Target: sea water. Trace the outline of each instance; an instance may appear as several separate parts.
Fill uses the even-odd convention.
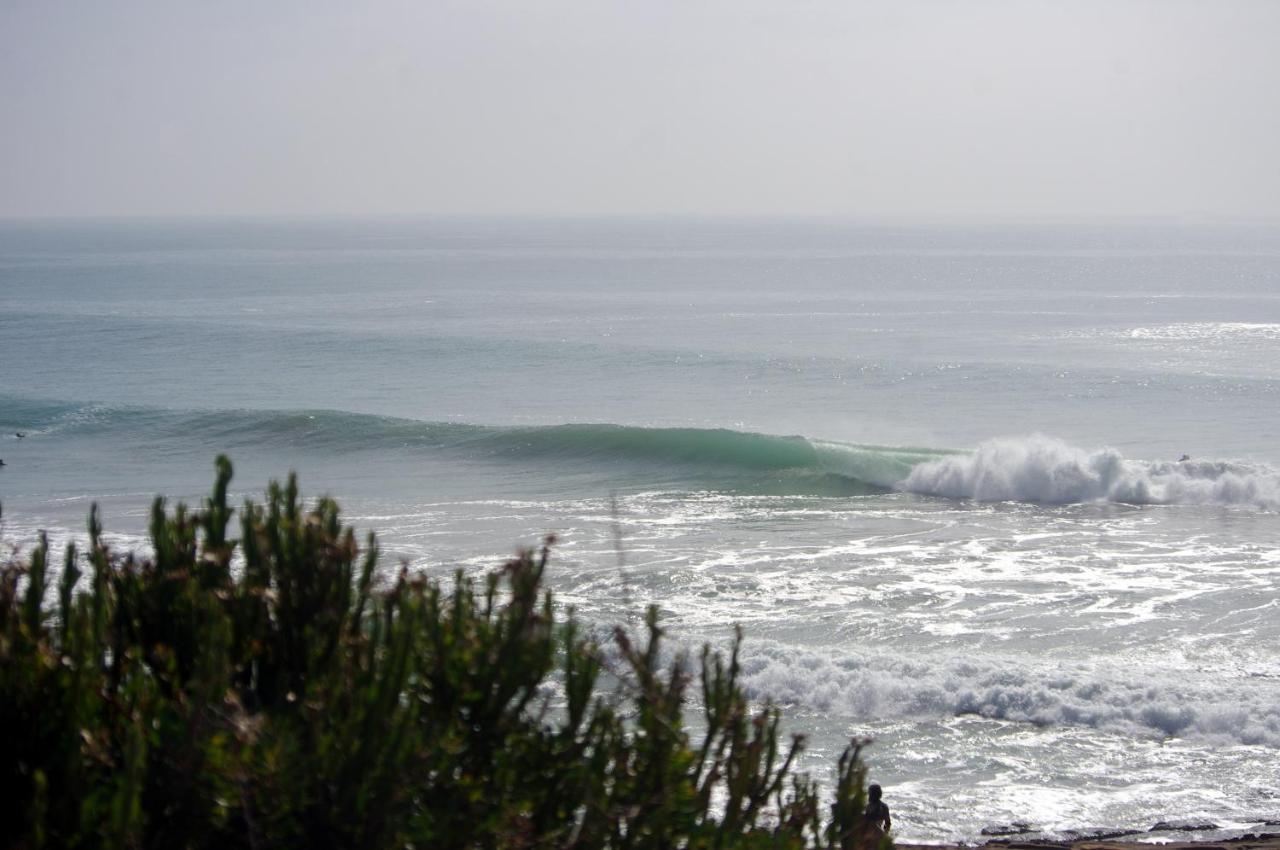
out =
[[[399,219],[347,220],[76,221],[0,223],[0,534],[7,545],[29,545],[37,529],[76,537],[94,501],[118,544],[140,544],[154,494],[196,500],[209,486],[217,453],[233,457],[237,496],[260,495],[268,479],[296,469],[307,494],[335,494],[356,526],[379,531],[388,573],[401,561],[432,574],[491,569],[518,547],[558,535],[549,578],[558,599],[603,633],[656,603],[678,646],[727,645],[734,622],[745,627],[744,680],[753,697],[783,704],[790,729],[810,736],[804,767],[823,780],[851,735],[874,737],[866,756],[904,839],[969,839],[1015,821],[1053,836],[1092,828],[1147,829],[1159,821],[1241,831],[1280,814],[1280,229],[1207,223],[894,227],[833,220],[612,219]]]

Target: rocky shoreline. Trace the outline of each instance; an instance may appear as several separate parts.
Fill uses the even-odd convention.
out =
[[[977,847],[992,850],[1133,850],[1158,846],[1163,850],[1280,850],[1280,832],[1251,832],[1232,837],[1188,840],[1175,840],[1167,838],[1170,829],[1137,831],[1112,831],[1098,830],[1096,834],[1074,838],[1038,838],[1028,835],[994,838],[975,845],[909,843],[896,842],[895,846],[901,850],[972,850]]]

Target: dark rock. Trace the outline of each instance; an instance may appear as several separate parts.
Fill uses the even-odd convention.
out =
[[[1015,822],[1008,824],[998,824],[985,827],[981,830],[980,834],[984,836],[1001,836],[1022,835],[1030,833],[1035,831],[1030,825],[1022,822]]]
[[[1160,821],[1150,828],[1149,832],[1174,831],[1187,831],[1185,832],[1215,830],[1221,828],[1217,824],[1210,822],[1176,821]]]
[[[1102,828],[1084,828],[1064,831],[1063,835],[1073,841],[1101,841],[1139,834],[1142,830],[1118,830]]]

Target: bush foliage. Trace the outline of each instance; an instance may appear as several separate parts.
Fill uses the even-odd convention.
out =
[[[304,507],[294,479],[239,509],[239,539],[230,538],[229,461],[219,457],[215,490],[198,511],[154,502],[150,556],[115,552],[104,542],[95,507],[90,516],[88,552],[68,547],[56,589],[51,587],[48,539],[0,569],[0,827],[15,847],[360,847],[689,847],[853,847],[860,844],[863,773],[855,743],[840,760],[833,802],[822,802],[815,784],[793,770],[803,739],[784,740],[776,707],[751,705],[738,681],[737,641],[727,657],[704,648],[698,665],[661,651],[664,632],[651,608],[641,636],[616,629],[609,647],[595,642],[572,617],[556,611],[544,583],[549,547],[523,553],[478,583],[459,574],[450,585],[401,571],[392,585],[375,588],[378,550],[372,534],[362,550],[331,499]]]

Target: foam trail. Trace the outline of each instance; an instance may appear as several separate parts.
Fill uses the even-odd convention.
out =
[[[1015,501],[1045,504],[1063,504],[1102,501],[1135,504],[1245,505],[1270,510],[1280,510],[1280,470],[1239,462],[1146,462],[1126,459],[1111,447],[1089,451],[1047,436],[1037,435],[1019,439],[997,439],[982,443],[972,454],[947,456],[916,465],[898,486],[902,490],[922,494],[983,501]]]

